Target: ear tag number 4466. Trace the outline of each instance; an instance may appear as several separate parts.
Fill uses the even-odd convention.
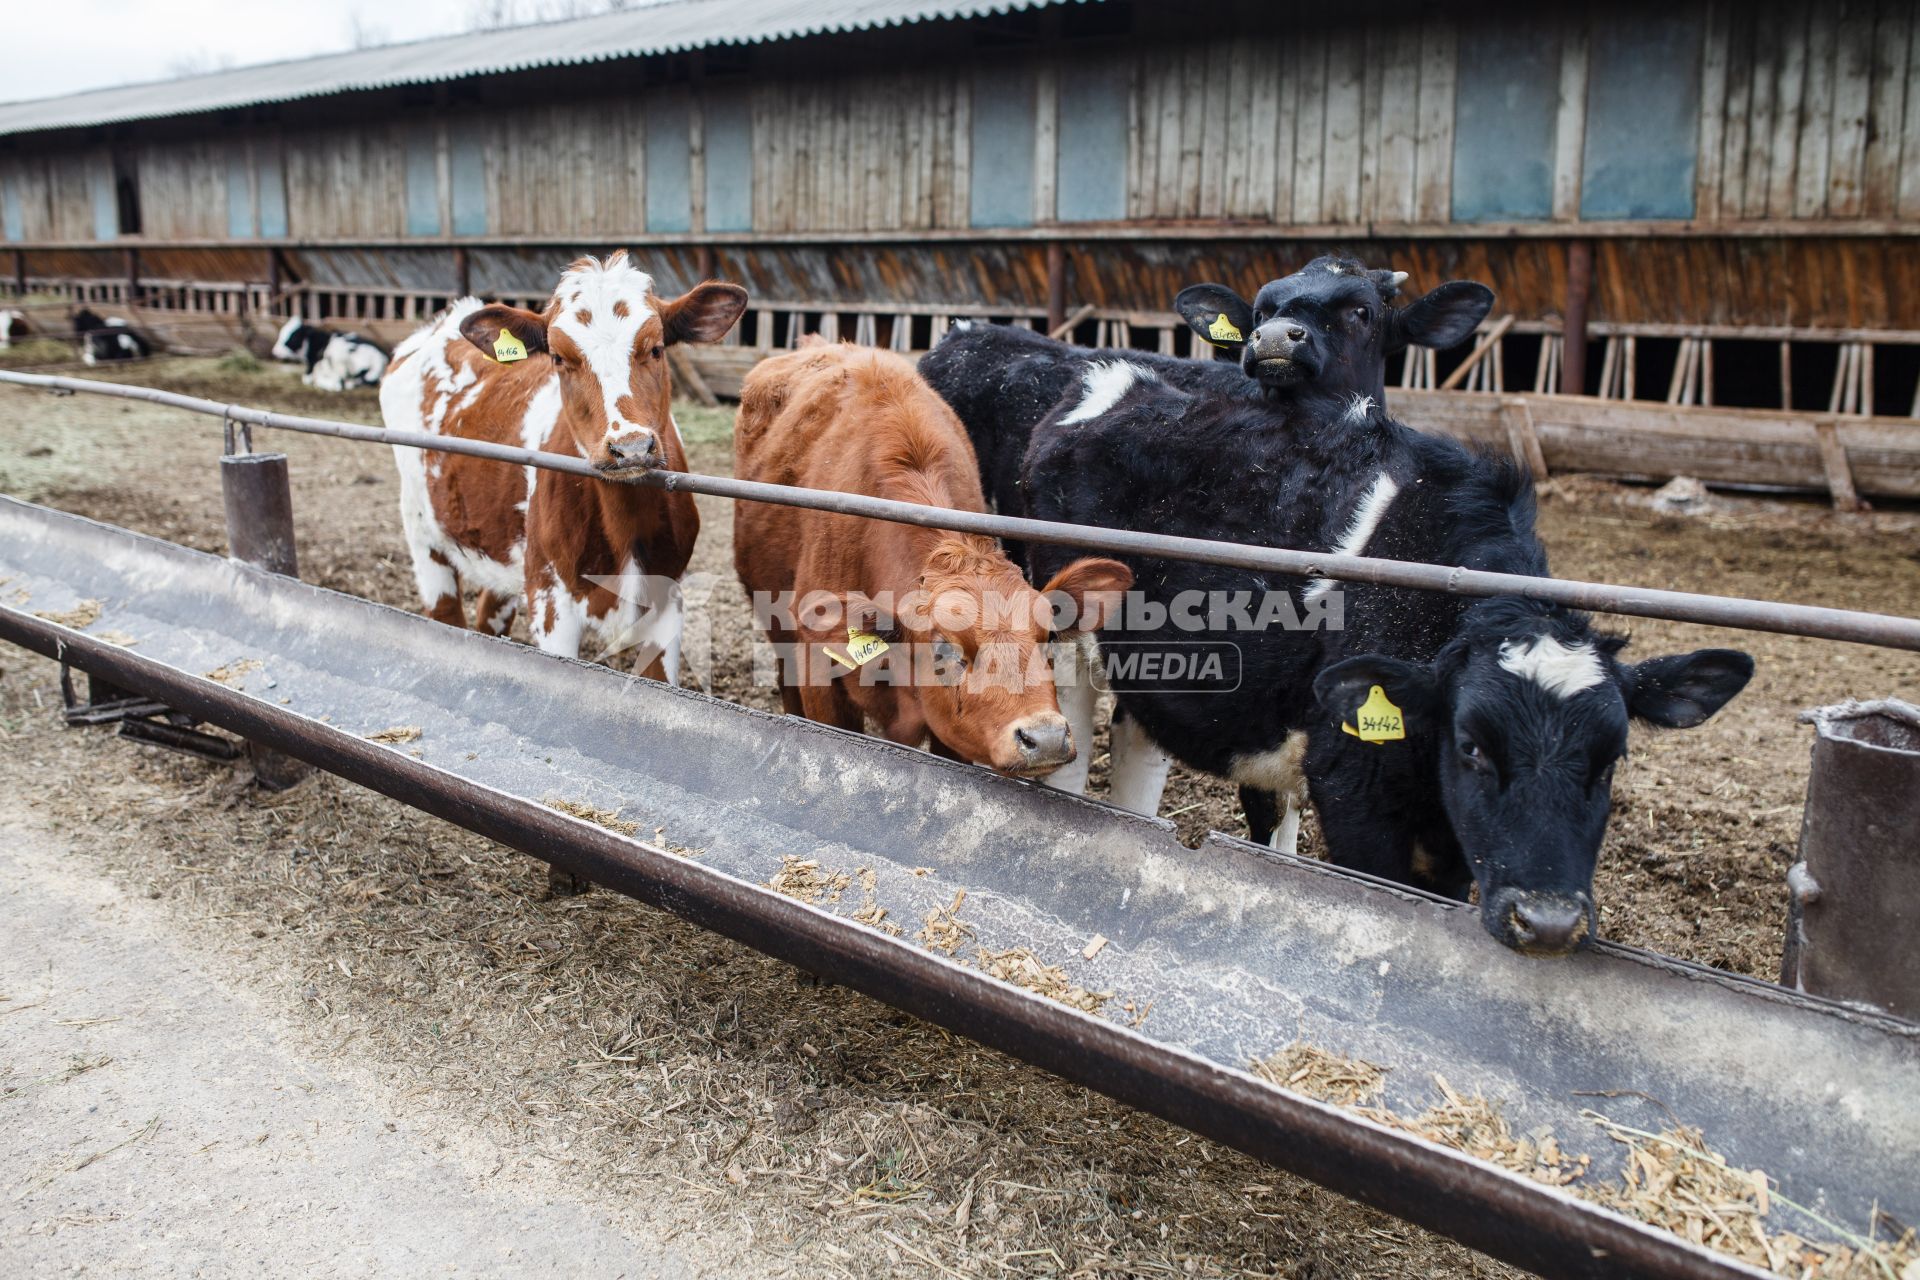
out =
[[[1370,743],[1404,740],[1406,736],[1402,712],[1386,696],[1381,686],[1374,685],[1356,714],[1357,726],[1343,722],[1341,727],[1345,733]]]
[[[527,360],[528,354],[525,345],[509,330],[501,329],[493,345],[494,359],[500,363],[509,363]]]

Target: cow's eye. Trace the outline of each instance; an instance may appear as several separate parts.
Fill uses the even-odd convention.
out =
[[[1490,767],[1490,763],[1485,753],[1475,741],[1467,737],[1461,737],[1456,746],[1462,760],[1471,768],[1484,771]]]
[[[659,359],[663,356],[664,350],[664,345],[656,344],[651,348],[650,355],[652,359]]]
[[[937,664],[964,669],[966,659],[963,650],[956,644],[943,637],[937,637],[934,642],[933,655]]]
[[[1369,309],[1363,305],[1354,309],[1353,316],[1356,322],[1363,325],[1369,323],[1371,318],[1371,313]]]

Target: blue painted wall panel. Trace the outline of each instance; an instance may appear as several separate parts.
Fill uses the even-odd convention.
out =
[[[974,76],[971,115],[970,223],[976,227],[1028,226],[1033,222],[1033,176],[1035,133],[1035,79],[1030,68],[1023,66],[979,70]]]
[[[707,231],[751,231],[752,227],[753,173],[751,107],[745,91],[708,97],[704,104],[704,138],[706,166],[705,195]]]
[[[405,164],[406,230],[409,235],[437,235],[441,233],[440,193],[435,130],[431,124],[413,124],[406,129],[404,138]]]
[[[290,235],[285,182],[281,155],[277,141],[256,142],[254,149],[254,165],[257,182],[259,234],[264,237],[285,237]]]
[[[93,214],[95,238],[110,241],[119,235],[118,208],[111,162],[105,155],[94,157],[89,166],[89,183]]]
[[[670,233],[691,231],[690,105],[682,92],[655,94],[646,103],[645,184],[646,228],[649,232]]]
[[[248,155],[244,144],[235,143],[228,149],[226,182],[227,190],[227,213],[228,235],[237,238],[251,238],[257,234],[257,224]]]
[[[479,122],[456,120],[449,127],[449,170],[452,213],[452,233],[456,235],[481,235],[488,231],[485,151]]]
[[[1458,58],[1452,216],[1457,221],[1547,219],[1552,212],[1561,51],[1557,30],[1548,24],[1509,21],[1477,27],[1471,40],[1462,40]]]
[[[1124,66],[1076,61],[1061,67],[1059,86],[1056,183],[1056,218],[1072,222],[1123,219],[1126,215],[1126,185],[1130,76]]]
[[[1700,105],[1701,28],[1698,9],[1637,14],[1632,22],[1596,22],[1592,32],[1581,216],[1588,219],[1690,218],[1694,211],[1694,189]]]
[[[0,176],[0,233],[8,241],[19,241],[25,239],[23,198],[20,179],[11,175]]]

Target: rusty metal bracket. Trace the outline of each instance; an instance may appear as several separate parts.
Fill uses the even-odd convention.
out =
[[[88,675],[88,695],[83,702],[75,692],[71,666],[63,662],[59,668],[64,722],[69,727],[100,727],[117,724],[119,736],[221,763],[237,760],[242,754],[241,746],[233,740],[197,729],[195,717],[176,711],[163,702],[130,693],[97,675]]]

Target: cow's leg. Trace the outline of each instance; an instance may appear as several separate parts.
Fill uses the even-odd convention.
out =
[[[543,652],[571,658],[578,658],[587,623],[586,600],[575,597],[562,586],[550,580],[546,585],[533,592],[530,607],[529,625],[534,643]]]
[[[449,559],[438,548],[426,548],[424,556],[416,553],[414,560],[416,582],[429,616],[435,620],[457,628],[465,628],[467,624],[462,598],[460,577]]]
[[[1111,749],[1110,802],[1120,807],[1150,816],[1156,816],[1173,759],[1152,741],[1135,718],[1116,712],[1110,733]]]
[[[519,595],[498,593],[491,590],[481,590],[477,605],[477,628],[495,636],[506,635],[509,631],[522,601]]]
[[[1269,841],[1270,848],[1291,855],[1297,854],[1302,811],[1302,806],[1297,796],[1288,794],[1282,797],[1284,811],[1279,824]]]
[[[1046,776],[1047,785],[1077,794],[1085,794],[1094,751],[1098,694],[1092,678],[1097,649],[1094,637],[1078,632],[1073,639],[1062,643],[1064,650],[1057,658],[1054,669],[1059,706],[1068,723],[1076,754],[1074,760]]]
[[[1238,788],[1238,797],[1248,829],[1248,838],[1255,843],[1270,843],[1280,821],[1279,809],[1276,794],[1260,787],[1243,785]]]

